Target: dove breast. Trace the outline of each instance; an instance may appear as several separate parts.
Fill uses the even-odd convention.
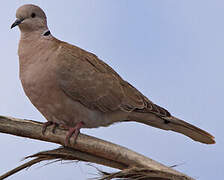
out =
[[[21,38],[19,46],[20,72],[20,78],[25,92],[28,97],[32,103],[43,115],[48,121],[51,121],[59,124],[63,124],[71,127],[72,126],[81,121],[85,124],[82,128],[93,128],[101,126],[107,126],[111,124],[120,119],[120,111],[112,113],[103,113],[99,111],[87,108],[79,102],[74,100],[69,97],[62,91],[57,82],[57,76],[54,74],[57,72],[57,68],[58,63],[54,62],[58,59],[58,55],[60,52],[60,43],[55,43],[56,39],[52,36],[40,38],[33,33],[31,38],[28,36],[24,38]]]

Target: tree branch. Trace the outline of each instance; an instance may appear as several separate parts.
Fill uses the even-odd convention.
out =
[[[58,159],[79,160],[91,162],[111,167],[122,170],[123,176],[127,172],[129,172],[126,176],[130,175],[130,171],[133,173],[133,168],[135,172],[136,171],[143,171],[151,177],[156,177],[156,179],[165,180],[171,179],[172,180],[193,180],[193,179],[173,169],[163,165],[153,160],[126,148],[97,138],[82,134],[80,134],[77,139],[76,143],[71,143],[70,148],[60,148],[55,150],[42,152],[38,154],[33,155],[32,157],[42,158],[43,160]],[[49,127],[43,136],[42,133],[42,123],[34,121],[28,120],[24,120],[15,118],[0,116],[0,132],[33,139],[56,143],[64,146],[64,141],[66,134],[66,130],[60,129],[62,128],[57,128],[54,135]]]

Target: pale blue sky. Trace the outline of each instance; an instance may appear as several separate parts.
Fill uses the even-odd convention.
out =
[[[37,0],[33,1],[19,0],[17,1],[4,1],[0,2],[1,30],[0,79],[1,85],[0,102],[0,115],[5,115],[36,120],[44,122],[45,120],[24,95],[18,76],[18,62],[17,49],[20,34],[18,28],[10,30],[10,26],[15,19],[15,11],[21,5],[28,3],[33,3],[42,7],[47,14],[49,27],[53,35],[58,38],[76,45],[94,53],[111,66],[122,76],[157,104],[167,108],[173,114],[212,133],[216,138],[217,143],[213,145],[204,145],[179,134],[161,130],[135,123],[120,123],[107,128],[103,128],[84,130],[82,132],[125,146],[167,165],[183,164],[176,168],[178,170],[200,180],[223,179],[223,171],[224,135],[223,131],[224,123],[222,115],[223,109],[223,99],[224,85],[223,81],[224,53],[224,1],[218,0],[147,0],[136,1],[120,0],[107,1],[99,0],[51,1]],[[0,134],[0,174],[17,166],[23,157],[42,150],[47,150],[58,146],[57,145],[8,135]],[[24,179],[42,180],[57,179],[69,180],[76,179],[88,179],[95,170],[83,164],[62,164],[58,163],[40,168],[42,164],[17,174],[10,178],[11,180]]]

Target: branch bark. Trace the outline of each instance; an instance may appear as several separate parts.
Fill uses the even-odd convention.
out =
[[[72,153],[73,160],[74,159],[91,162],[103,165],[122,170],[125,172],[129,171],[134,168],[135,172],[137,167],[138,170],[148,170],[147,173],[153,175],[149,177],[153,177],[159,178],[162,180],[169,180],[167,179],[176,180],[192,180],[194,179],[173,169],[168,167],[153,160],[126,148],[100,139],[86,135],[80,134],[77,139],[76,143],[71,143],[70,147],[74,150],[66,153]],[[40,140],[59,144],[64,146],[64,139],[66,135],[66,130],[60,129],[62,128],[57,128],[55,134],[52,133],[51,128],[48,128],[44,135],[42,135],[42,123],[34,121],[20,119],[9,117],[0,116],[0,132],[28,138]],[[150,178],[150,180],[153,179],[155,178]]]

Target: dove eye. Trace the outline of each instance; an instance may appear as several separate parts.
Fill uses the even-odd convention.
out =
[[[34,14],[33,12],[31,15],[32,18],[35,18],[36,16],[35,12]]]

